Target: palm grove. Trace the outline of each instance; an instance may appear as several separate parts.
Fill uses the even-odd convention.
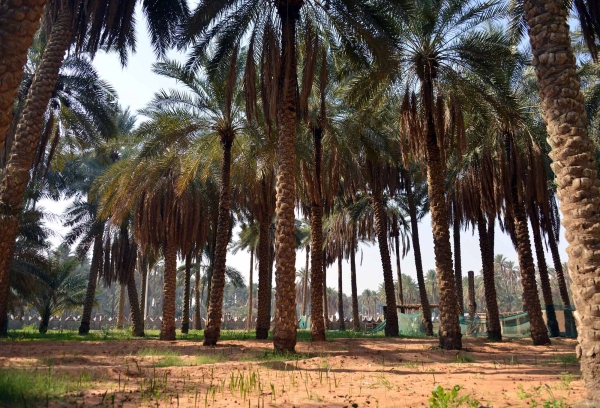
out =
[[[324,285],[325,267],[348,258],[351,266],[353,320],[357,322],[356,255],[360,241],[377,241],[381,256],[387,336],[398,336],[397,306],[405,301],[399,258],[412,244],[417,272],[414,297],[421,304],[426,334],[433,335],[426,280],[440,311],[439,345],[446,349],[461,349],[459,318],[463,309],[460,230],[477,229],[482,257],[482,284],[490,339],[500,340],[499,303],[503,302],[495,277],[508,271],[495,265],[493,247],[496,225],[510,236],[518,253],[518,286],[522,307],[529,315],[533,344],[546,345],[557,330],[550,273],[543,256],[545,243],[551,249],[560,302],[568,311],[567,270],[572,281],[582,372],[592,399],[600,400],[599,291],[599,187],[594,141],[598,132],[598,83],[597,48],[600,20],[597,2],[555,0],[500,1],[434,0],[344,0],[202,1],[192,10],[181,0],[140,1],[157,59],[153,71],[180,83],[180,88],[159,91],[143,110],[141,123],[118,106],[116,91],[99,79],[90,62],[98,51],[116,52],[124,66],[135,47],[135,0],[3,0],[0,4],[0,291],[0,326],[6,330],[7,314],[17,293],[40,293],[40,281],[62,297],[63,305],[50,305],[38,295],[30,298],[44,309],[63,309],[84,299],[80,334],[88,333],[98,279],[127,288],[134,334],[143,337],[144,285],[158,259],[164,261],[161,339],[174,340],[178,260],[183,261],[184,322],[188,322],[192,277],[198,306],[201,263],[205,260],[207,311],[204,345],[214,345],[219,341],[225,285],[233,277],[225,263],[235,224],[243,227],[236,248],[250,251],[258,260],[256,337],[266,339],[274,309],[273,343],[276,351],[295,351],[297,324],[296,290],[301,290],[303,315],[310,297],[311,334],[314,341],[325,341],[328,303]],[[71,229],[65,240],[81,259],[91,252],[88,281],[83,283],[67,248],[48,254],[40,197],[72,199],[63,223]],[[431,213],[436,270],[426,276],[421,263],[417,224],[427,210]],[[556,249],[561,221],[568,241],[567,268],[563,268]],[[300,287],[296,288],[296,249],[309,251]],[[187,54],[184,63],[164,58],[171,47]],[[567,23],[571,12],[579,19],[580,31],[571,32]],[[340,274],[338,314],[344,316]],[[548,328],[542,318],[540,293],[546,308]],[[137,269],[143,281],[139,295],[135,279]],[[396,254],[396,280],[391,255]],[[539,289],[533,256],[536,251]],[[275,274],[275,299],[270,298]]]

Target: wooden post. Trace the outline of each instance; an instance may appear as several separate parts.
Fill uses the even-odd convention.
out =
[[[468,293],[469,297],[468,312],[470,317],[475,317],[476,311],[475,293],[474,282],[474,272],[472,271],[468,271]]]

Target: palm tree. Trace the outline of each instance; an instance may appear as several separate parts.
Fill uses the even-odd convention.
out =
[[[529,0],[524,2],[524,16],[529,28],[529,36],[533,57],[533,63],[538,79],[543,110],[551,148],[552,167],[556,175],[557,197],[560,201],[566,235],[569,245],[567,252],[574,255],[569,257],[568,267],[574,283],[573,290],[575,304],[586,305],[578,310],[579,335],[582,374],[591,399],[596,403],[600,402],[600,379],[595,374],[600,364],[593,350],[597,350],[599,342],[592,327],[597,324],[598,319],[593,311],[598,305],[598,287],[587,283],[598,279],[600,273],[597,266],[600,261],[595,249],[600,245],[600,234],[597,230],[600,215],[594,209],[600,202],[599,184],[597,175],[594,146],[588,137],[584,101],[576,71],[576,63],[569,34],[568,11],[561,0]],[[556,90],[558,85],[562,90],[558,100]]]
[[[314,28],[323,27],[332,32],[328,39],[343,38],[355,35],[361,41],[345,41],[341,45],[351,55],[363,55],[361,47],[365,42],[373,49],[381,48],[382,39],[373,35],[384,17],[373,6],[346,0],[334,0],[325,4],[317,1],[285,0],[258,4],[252,0],[245,0],[240,3],[225,3],[218,1],[208,1],[200,3],[190,20],[182,40],[193,43],[191,65],[200,63],[208,45],[214,42],[218,51],[208,63],[214,67],[226,60],[232,49],[248,33],[250,40],[247,62],[247,89],[255,89],[256,72],[255,61],[262,61],[267,75],[261,75],[262,86],[269,98],[265,111],[269,111],[269,124],[277,117],[279,140],[279,163],[277,180],[276,223],[275,241],[277,294],[276,325],[274,332],[274,348],[279,351],[293,351],[295,347],[297,321],[292,293],[295,287],[295,242],[292,234],[295,218],[295,147],[297,112],[297,29],[304,17],[316,16],[319,22]],[[313,259],[319,256],[320,247],[311,243]],[[343,20],[329,18],[337,13],[344,15]],[[318,286],[316,277],[312,276],[313,292]],[[255,95],[251,95],[246,107],[250,109]],[[364,18],[375,13],[381,18]],[[318,229],[312,219],[313,230]],[[365,29],[365,25],[373,30]],[[261,56],[276,56],[265,58]]]
[[[443,131],[435,125],[444,119],[440,116],[450,111],[459,116],[475,101],[485,101],[487,96],[473,78],[489,82],[498,72],[499,63],[510,54],[510,50],[503,38],[474,28],[506,17],[506,9],[494,2],[447,1],[419,1],[414,3],[398,42],[399,69],[390,76],[394,80],[401,71],[403,84],[397,88],[406,89],[403,105],[403,128],[410,142],[405,147],[422,158],[427,168],[428,187],[434,239],[434,248],[440,300],[440,345],[446,349],[461,349],[461,334],[458,319],[456,292],[449,232],[449,222],[445,199],[446,157],[446,137],[456,137],[460,139],[463,134],[459,126],[449,131]],[[420,92],[420,108],[417,107],[417,98],[412,96],[414,92]],[[457,141],[459,153],[465,142]],[[418,83],[418,89],[413,86]]]
[[[28,300],[31,304],[38,312],[41,317],[39,329],[40,333],[46,333],[49,323],[50,317],[67,309],[72,309],[82,307],[85,296],[88,277],[82,273],[75,273],[80,263],[77,258],[64,255],[69,250],[65,247],[61,247],[49,254],[47,268],[42,269],[37,275],[37,283],[32,291],[29,295]]]
[[[126,61],[128,47],[133,48],[135,44],[135,21],[133,15],[135,1],[129,1],[124,13],[114,12],[119,2],[98,0],[89,2],[61,2],[51,7],[45,21],[50,29],[50,35],[26,98],[25,104],[15,134],[10,156],[0,184],[0,206],[6,209],[0,220],[0,228],[5,232],[0,238],[0,316],[4,316],[9,273],[9,267],[18,226],[18,214],[42,132],[43,119],[58,78],[59,70],[74,37],[77,53],[84,48],[93,54],[100,46],[119,50],[122,62]],[[177,0],[166,0],[158,2],[144,2],[143,8],[148,20],[153,44],[158,55],[162,55],[171,44],[171,36],[175,28],[187,14],[187,6]],[[29,46],[32,42],[20,33],[13,33],[9,30],[22,26],[11,21],[19,14],[2,13],[2,19],[8,17],[8,32],[15,35],[17,42],[16,53],[11,60],[18,63],[23,57],[24,45]],[[13,80],[9,79],[9,88],[3,88],[2,93],[9,99],[3,99],[0,124],[0,140],[4,141],[6,128],[4,103],[11,104],[16,91],[12,86]],[[41,10],[34,4],[22,27],[28,32],[33,26],[25,23],[36,16]],[[19,75],[23,64],[8,68],[7,74]],[[1,34],[4,39],[4,29]],[[1,324],[4,317],[0,317]]]
[[[427,273],[425,279],[426,284],[430,286],[431,299],[432,303],[436,303],[437,301],[436,295],[438,294],[436,281],[437,279],[435,270],[431,269],[427,271]]]

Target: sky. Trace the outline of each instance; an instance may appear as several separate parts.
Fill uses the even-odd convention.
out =
[[[137,53],[130,56],[127,67],[122,67],[116,54],[98,53],[93,62],[101,78],[109,82],[118,93],[120,104],[124,107],[129,107],[133,113],[144,107],[160,89],[176,88],[176,81],[154,74],[150,68],[156,59],[146,33],[144,19],[138,9],[137,16]],[[383,281],[383,271],[377,243],[369,245],[361,243],[357,257],[357,286],[359,294],[366,289],[376,290]],[[481,271],[481,257],[477,232],[470,229],[461,231],[462,272],[464,277],[470,269],[477,274]],[[435,268],[431,219],[428,214],[419,225],[419,232],[422,260],[424,271]],[[494,254],[502,254],[508,259],[517,263],[517,254],[508,235],[502,233],[496,224],[496,232]],[[250,264],[250,252],[239,252],[234,255],[229,251],[226,264],[237,269],[248,279]],[[412,249],[401,261],[402,274],[407,274],[416,279],[416,271]],[[349,295],[351,291],[350,282],[350,262],[343,261],[343,292]],[[338,289],[337,263],[327,269],[327,286]],[[41,204],[52,213],[59,214],[65,209],[67,203],[46,201]],[[305,250],[298,250],[296,257],[296,269],[305,267],[306,255]],[[566,262],[566,242],[564,238],[564,230],[561,226],[561,239],[559,247],[562,262]],[[59,244],[61,235],[67,231],[58,225],[52,224],[57,235],[52,240]],[[186,55],[173,51],[168,54],[168,58],[174,58],[184,61]],[[550,253],[546,250],[546,261],[551,267],[552,261]],[[394,257],[393,259],[394,277],[397,276]],[[233,240],[237,239],[237,231],[234,231]]]

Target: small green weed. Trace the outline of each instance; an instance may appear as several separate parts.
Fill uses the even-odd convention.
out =
[[[214,354],[212,355],[202,355],[196,356],[194,360],[192,365],[202,365],[218,363],[228,361],[228,360],[224,355],[220,354]]]
[[[137,353],[138,356],[143,357],[151,357],[155,356],[168,357],[180,356],[180,352],[167,348],[162,348],[158,349],[150,348],[141,348]]]
[[[176,356],[167,356],[159,359],[158,359],[154,365],[157,367],[163,367],[180,366],[184,366],[185,364],[184,360],[180,357]]]
[[[446,392],[442,386],[436,386],[432,392],[432,395],[429,399],[429,403],[428,408],[456,408],[465,406],[475,408],[479,407],[479,401],[472,397],[470,394],[466,395],[459,395],[462,386],[457,385],[450,391]]]

